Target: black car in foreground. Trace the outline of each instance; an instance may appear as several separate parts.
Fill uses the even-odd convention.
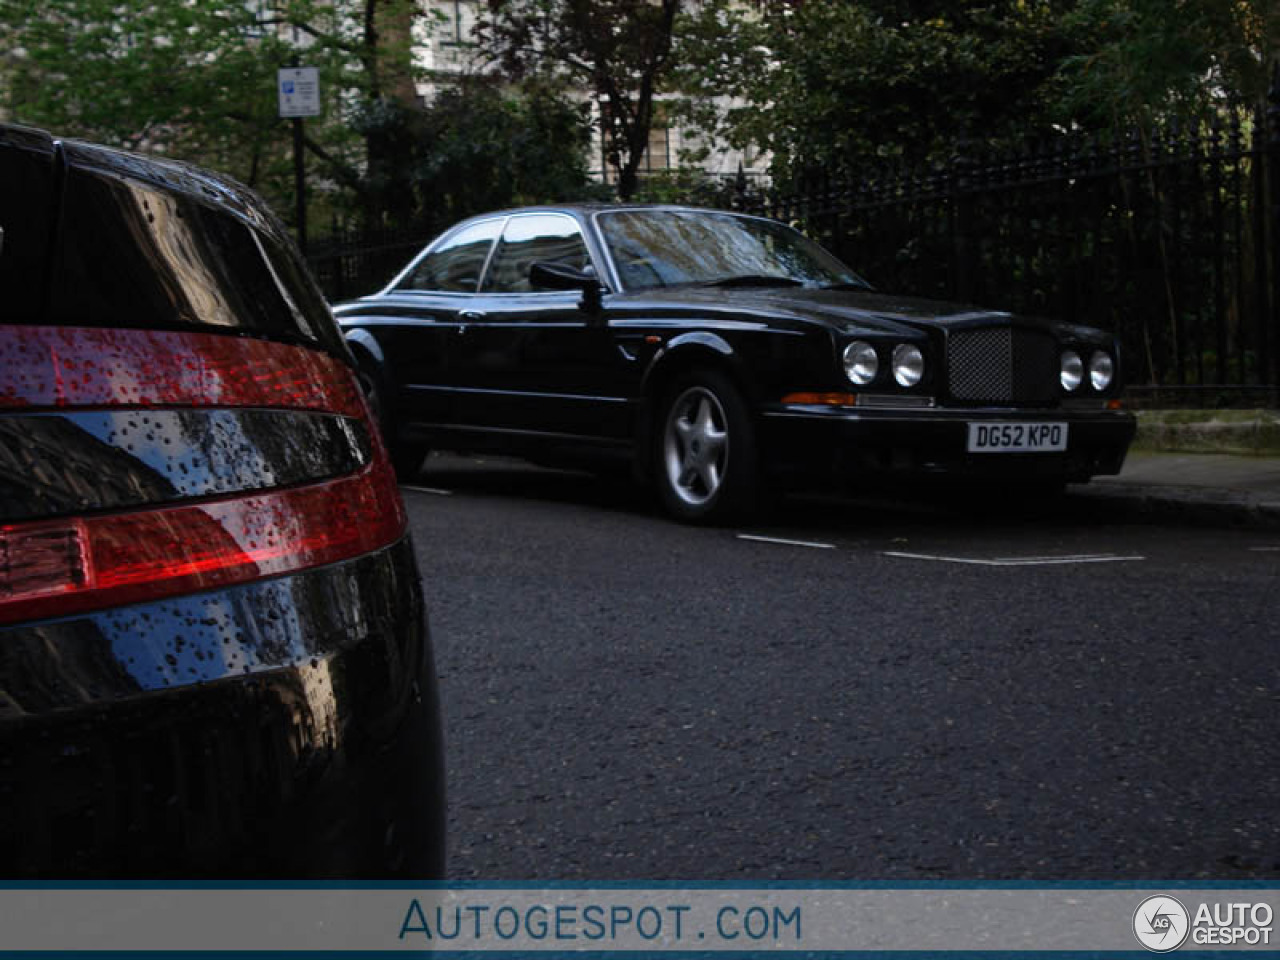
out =
[[[441,724],[422,591],[394,474],[334,320],[280,226],[243,187],[193,168],[0,125],[0,758],[0,879],[43,878],[439,878],[443,872],[443,776]]]
[[[767,219],[684,207],[570,206],[520,209],[474,217],[441,235],[381,292],[335,309],[402,473],[416,471],[429,448],[501,451],[547,461],[613,456],[628,459],[641,477],[654,479],[668,512],[685,521],[715,520],[751,508],[765,485],[832,477],[947,475],[1045,487],[1119,471],[1135,429],[1132,416],[1120,409],[1119,359],[1114,338],[1098,329],[1013,316],[1007,313],[878,293],[841,262],[791,228]]]

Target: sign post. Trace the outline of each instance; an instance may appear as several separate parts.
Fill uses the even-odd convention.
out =
[[[295,66],[277,70],[277,86],[279,117],[292,119],[295,181],[296,229],[299,247],[305,252],[307,244],[303,123],[304,117],[321,115],[318,74],[317,68]]]

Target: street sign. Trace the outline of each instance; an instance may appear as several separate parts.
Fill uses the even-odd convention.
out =
[[[300,67],[278,69],[278,92],[279,116],[283,118],[295,118],[317,116],[321,113],[318,76],[318,68]]]

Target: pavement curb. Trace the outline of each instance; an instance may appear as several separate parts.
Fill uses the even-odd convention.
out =
[[[1155,485],[1127,484],[1120,482],[1096,482],[1090,485],[1071,486],[1071,495],[1131,518],[1135,517],[1149,522],[1174,523],[1187,525],[1223,527],[1261,531],[1280,531],[1280,503],[1230,489]]]
[[[1252,410],[1142,410],[1136,411],[1137,431],[1133,446],[1135,450],[1160,452],[1217,453],[1252,456],[1280,456],[1280,412],[1262,409]]]

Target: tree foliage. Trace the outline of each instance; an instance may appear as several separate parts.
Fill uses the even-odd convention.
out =
[[[6,105],[14,118],[127,147],[147,145],[161,150],[208,152],[217,157],[242,135],[258,133],[274,112],[274,77],[267,72],[288,55],[273,36],[260,36],[253,14],[244,4],[124,4],[108,0],[67,0],[53,7],[38,0],[2,0],[0,24],[8,51]],[[209,119],[198,125],[190,122],[194,115]]]
[[[393,147],[394,167],[370,170],[370,188],[381,195],[391,223],[405,226],[409,221],[434,230],[476,213],[508,206],[585,198],[590,193],[585,159],[590,130],[582,108],[573,104],[558,89],[533,82],[514,90],[486,77],[470,77],[442,89],[422,110],[384,103],[357,118],[357,128],[366,131],[375,126]]]
[[[1059,73],[1061,114],[1080,124],[1113,124],[1117,122],[1148,124],[1163,115],[1199,116],[1218,108],[1260,105],[1265,96],[1272,59],[1280,53],[1280,6],[1272,0],[1119,0],[1080,0],[1066,17],[1065,26],[1077,34],[1080,51],[1065,61]]]
[[[423,108],[418,102],[412,51],[416,26],[431,26],[418,0],[279,0],[209,4],[200,0],[60,0],[54,7],[37,0],[0,0],[0,37],[8,53],[0,65],[0,115],[69,136],[170,155],[220,169],[258,189],[285,214],[292,211],[293,178],[291,125],[277,116],[276,69],[299,62],[319,68],[325,113],[304,123],[313,205],[319,214],[356,215],[365,226],[438,224],[442,212],[568,195],[584,188],[585,119],[558,89],[542,83],[505,93],[492,83],[466,80]]]
[[[1020,145],[1053,129],[1084,129],[1150,121],[1175,112],[1202,112],[1217,103],[1255,101],[1264,90],[1267,61],[1277,43],[1275,0],[837,0],[823,4],[798,0],[764,0],[745,17],[735,0],[708,0],[692,10],[679,25],[677,86],[689,95],[683,111],[688,122],[733,146],[755,145],[773,154],[775,175],[783,180],[816,170],[839,175],[885,157],[924,160],[967,143],[971,149]]]
[[[634,194],[639,166],[647,147],[654,118],[655,97],[670,70],[674,27],[681,0],[489,0],[487,11],[478,22],[477,33],[481,46],[508,77],[550,76],[579,85],[596,97],[607,158],[618,174],[618,193],[625,198]]]
[[[192,0],[61,0],[54,6],[36,0],[0,0],[0,32],[10,52],[3,67],[2,108],[12,121],[45,127],[57,133],[190,160],[225,171],[258,189],[284,210],[291,195],[290,126],[277,116],[276,70],[300,62],[320,69],[324,116],[306,122],[308,140],[323,180],[351,190],[360,188],[361,145],[346,122],[349,108],[370,98],[380,54],[365,48],[369,40],[354,5],[313,0],[280,0],[274,3],[205,3]]]

